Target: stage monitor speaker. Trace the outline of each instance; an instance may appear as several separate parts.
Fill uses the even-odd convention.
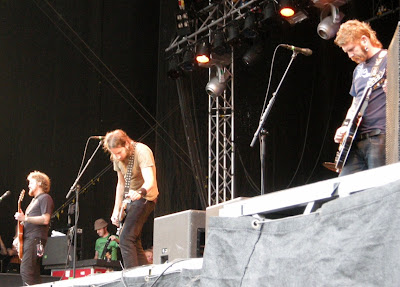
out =
[[[179,258],[195,258],[202,257],[203,255],[205,243],[205,221],[206,211],[190,210],[180,212],[160,217],[154,218],[154,231],[153,254],[153,260],[154,264],[160,264],[172,261]]]
[[[400,134],[399,130],[400,126],[399,116],[400,108],[400,101],[399,88],[400,76],[399,72],[400,58],[400,48],[399,50],[400,33],[399,22],[388,50],[387,69],[387,94],[386,111],[387,115],[386,136],[386,163],[389,164],[395,163],[400,161]]]
[[[44,254],[42,261],[42,265],[62,265],[67,263],[68,245],[68,236],[60,236],[56,237],[49,237],[46,244]],[[72,255],[73,253],[73,249],[72,251],[73,246],[71,244],[71,249],[70,254]],[[71,261],[72,257],[71,256],[69,261]]]

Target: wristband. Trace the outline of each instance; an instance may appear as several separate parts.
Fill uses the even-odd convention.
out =
[[[142,187],[143,188],[138,188],[140,189],[136,192],[139,194],[143,197],[145,197],[147,194],[147,190],[146,189]]]

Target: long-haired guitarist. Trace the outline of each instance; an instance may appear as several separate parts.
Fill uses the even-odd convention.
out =
[[[376,33],[368,23],[357,21],[359,20],[349,20],[341,25],[334,42],[346,53],[350,59],[358,64],[353,73],[353,79],[350,94],[353,98],[353,102],[341,127],[338,128],[333,139],[336,143],[340,143],[340,148],[336,160],[336,164],[340,166],[341,171],[340,176],[385,165],[385,144],[386,122],[386,93],[384,87],[386,84],[385,77],[386,79],[387,51],[382,49],[382,44],[377,38]],[[365,104],[359,105],[364,94],[367,94]],[[365,89],[370,85],[372,86],[369,92]],[[361,112],[356,108],[361,106]]]
[[[158,190],[156,178],[156,167],[152,151],[147,145],[134,141],[122,130],[118,129],[107,133],[104,142],[104,149],[110,153],[110,158],[114,165],[114,169],[117,173],[118,179],[116,190],[114,209],[111,218],[112,223],[120,228],[120,249],[125,268],[133,267],[147,264],[147,260],[142,247],[141,240],[141,236],[142,228],[148,217],[155,208],[155,201],[158,195]]]
[[[20,267],[20,273],[23,281],[23,285],[31,285],[41,283],[40,270],[40,260],[43,253],[44,247],[47,241],[50,221],[50,217],[54,208],[54,202],[49,194],[51,181],[47,175],[38,171],[33,171],[27,176],[29,190],[28,195],[34,197],[24,212],[21,210],[16,212],[14,216],[17,221],[23,223],[23,241],[18,243],[23,245],[23,255]]]

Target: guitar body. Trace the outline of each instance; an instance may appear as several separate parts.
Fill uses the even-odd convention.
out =
[[[18,254],[19,258],[22,259],[23,255],[23,231],[24,225],[23,227],[23,222],[19,221],[18,220],[18,226],[17,230],[18,238],[18,248],[17,246]],[[24,197],[25,191],[26,190],[22,190],[19,197],[18,204],[18,212],[22,213],[21,204],[21,203]]]
[[[343,139],[339,145],[338,150],[336,154],[335,161],[335,167],[337,172],[340,172],[344,166],[348,157],[352,144],[356,136],[359,127],[362,120],[362,116],[367,106],[369,97],[374,87],[380,85],[384,81],[383,77],[385,73],[385,70],[379,72],[376,76],[371,78],[368,83],[364,90],[359,102],[356,108],[352,117],[346,119],[348,130],[346,134]]]
[[[122,204],[119,213],[118,218],[119,226],[118,226],[116,234],[119,236],[122,231],[123,227],[123,226],[127,212],[126,214],[127,205],[132,201],[128,198],[125,198],[122,202]]]
[[[340,171],[343,167],[346,161],[350,151],[352,145],[355,138],[357,134],[358,128],[361,122],[362,118],[363,117],[359,117],[358,121],[349,126],[349,129],[341,143],[339,145],[338,150],[336,154],[335,161],[335,167],[337,171]]]

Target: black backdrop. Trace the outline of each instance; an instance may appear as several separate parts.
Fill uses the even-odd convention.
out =
[[[20,189],[26,188],[26,175],[33,170],[45,171],[52,179],[52,194],[57,209],[66,202],[65,196],[77,175],[87,138],[91,135],[104,135],[107,131],[117,128],[125,129],[133,138],[142,140],[154,150],[157,163],[157,175],[161,194],[155,213],[155,217],[187,209],[201,209],[190,166],[175,82],[167,78],[164,51],[174,37],[174,14],[177,1],[51,1],[4,1],[0,2],[0,132],[2,152],[0,164],[0,191],[12,190],[12,195],[1,203],[0,215],[4,223],[1,234],[7,245],[11,244],[15,223],[13,218]],[[348,93],[354,64],[333,42],[320,39],[316,33],[319,15],[311,15],[310,19],[293,26],[281,23],[266,31],[264,55],[253,67],[245,67],[240,61],[240,51],[244,50],[246,43],[239,49],[235,61],[235,101],[237,162],[236,167],[236,196],[256,196],[260,191],[250,187],[249,176],[259,187],[260,175],[258,143],[253,149],[248,146],[257,127],[266,89],[272,54],[277,44],[284,43],[311,48],[314,52],[311,57],[298,55],[282,86],[267,123],[268,139],[267,192],[330,178],[336,175],[321,167],[321,162],[333,160],[337,147],[332,140],[335,129],[342,121],[350,100]],[[97,236],[93,230],[93,222],[100,217],[109,218],[112,209],[116,176],[112,170],[108,170],[97,180],[93,181],[81,196],[79,225],[84,231],[84,257],[93,257],[93,245]],[[192,90],[193,120],[198,128],[200,150],[205,172],[207,153],[207,110],[208,100],[204,90],[208,75],[206,68],[184,75],[184,81]],[[394,14],[371,22],[386,48],[389,44],[399,16]],[[373,16],[373,1],[356,0],[345,6],[346,17],[366,20]],[[108,156],[100,150],[79,183],[84,186],[109,165]],[[280,49],[277,55],[271,89],[275,89],[290,58],[292,52]],[[66,209],[51,222],[54,229],[67,227]],[[150,220],[144,231],[144,246],[152,245],[152,224]],[[97,147],[97,141],[89,141],[88,155]],[[24,199],[23,208],[30,200]],[[383,1],[392,5],[394,1]],[[157,127],[155,119],[162,125]]]

